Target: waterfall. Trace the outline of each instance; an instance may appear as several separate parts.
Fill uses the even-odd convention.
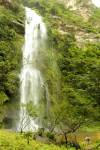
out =
[[[42,78],[41,73],[38,68],[37,65],[39,48],[41,47],[44,42],[46,38],[46,28],[44,23],[43,22],[41,17],[34,12],[36,11],[30,10],[32,9],[26,7],[25,10],[26,14],[25,25],[25,42],[22,53],[23,53],[22,67],[20,77],[20,96],[21,94],[20,102],[21,106],[20,107],[20,120],[18,126],[18,130],[28,131],[31,130],[37,130],[38,128],[38,122],[30,116],[29,115],[27,111],[26,106],[29,102],[32,102],[37,108],[40,101],[40,94],[43,83],[43,79]]]

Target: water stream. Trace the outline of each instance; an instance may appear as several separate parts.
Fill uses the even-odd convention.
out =
[[[25,42],[23,50],[23,54],[22,67],[20,77],[20,105],[20,120],[17,127],[19,131],[20,130],[26,131],[33,130],[37,130],[38,128],[38,121],[33,119],[28,113],[26,107],[26,105],[30,102],[31,102],[37,107],[40,102],[40,94],[43,82],[42,76],[37,66],[38,55],[39,49],[43,42],[45,41],[46,37],[46,28],[44,22],[43,22],[41,17],[34,12],[36,11],[30,10],[32,9],[26,7],[25,10],[26,14],[25,25]]]

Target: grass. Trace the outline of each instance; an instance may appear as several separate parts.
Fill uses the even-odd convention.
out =
[[[100,132],[100,122],[95,122],[97,123],[92,123],[91,125],[87,125],[86,127],[86,125],[81,128],[80,127],[80,131],[85,132]]]
[[[60,147],[53,144],[45,144],[38,141],[36,141],[31,138],[30,137],[30,141],[28,145],[27,140],[23,134],[18,133],[6,130],[0,130],[0,150],[67,150],[67,148],[63,146]],[[90,144],[87,145],[84,140],[83,142],[81,138],[81,142],[80,140],[78,140],[81,146],[84,150],[88,148],[92,148],[92,149],[96,147],[100,142],[100,140],[99,139],[95,141],[93,141],[91,140]],[[68,148],[68,150],[76,150],[73,148]]]
[[[66,148],[64,147],[59,147],[52,144],[45,144],[35,141],[31,139],[30,138],[30,142],[31,143],[27,144],[27,141],[24,136],[18,133],[15,133],[10,131],[0,130],[0,150],[66,150]],[[69,149],[72,150],[74,149]]]

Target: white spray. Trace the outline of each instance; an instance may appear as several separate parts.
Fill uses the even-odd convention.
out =
[[[42,87],[41,87],[43,83],[41,74],[39,70],[37,68],[38,54],[39,47],[41,46],[41,42],[45,42],[44,41],[46,37],[46,29],[45,25],[42,20],[43,19],[32,10],[31,9],[26,7],[25,9],[26,13],[25,28],[25,44],[23,50],[23,65],[22,67],[20,80],[21,84],[20,93],[21,91],[21,96],[20,103],[21,101],[20,116],[20,121],[18,127],[19,129],[17,130],[21,130],[25,131],[38,129],[38,123],[31,117],[29,115],[26,109],[26,104],[30,102],[31,102],[37,107],[40,99],[39,94]]]

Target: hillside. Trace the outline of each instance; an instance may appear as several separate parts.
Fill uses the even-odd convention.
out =
[[[67,137],[81,132],[87,133],[86,128],[91,129],[91,133],[96,130],[100,136],[100,132],[98,126],[100,126],[100,8],[95,7],[90,0],[84,0],[84,2],[79,0],[71,1],[53,0],[48,1],[44,0],[1,0],[0,3],[0,129],[11,129],[11,131],[0,130],[0,146],[2,146],[0,150],[6,150],[11,149],[32,150],[32,148],[42,150],[62,150],[66,149],[64,145],[68,145]],[[41,100],[37,108],[29,99],[29,103],[21,106],[26,108],[29,115],[34,119],[41,118],[40,124],[43,131],[43,136],[48,130],[50,138],[55,137],[58,133],[63,135],[65,139],[62,147],[61,148],[53,145],[47,145],[34,141],[32,136],[30,137],[31,141],[29,146],[27,140],[24,136],[24,134],[14,133],[12,129],[16,130],[16,124],[20,116],[20,97],[21,93],[20,88],[22,83],[21,79],[22,61],[22,54],[25,42],[24,38],[25,30],[25,19],[28,25],[31,19],[30,20],[26,20],[25,7],[26,6],[34,10],[36,14],[42,16],[42,21],[46,24],[47,36],[45,42],[40,45],[38,52],[38,59],[31,61],[36,61],[35,67],[41,72],[43,80],[42,84],[37,89],[42,88],[41,93],[37,92]],[[100,137],[92,144],[92,147],[96,146],[99,141]],[[33,80],[29,80],[29,84],[27,86],[30,90],[30,85]],[[36,28],[37,30],[41,29],[39,23]],[[20,132],[23,132],[23,128],[21,128]],[[85,146],[80,141],[81,146]],[[41,134],[41,128],[38,132]],[[27,91],[26,95],[31,92]],[[40,33],[38,38],[40,41]]]
[[[13,3],[13,5],[5,2],[5,3],[2,4],[0,1],[0,125],[7,114],[7,108],[5,103],[13,98],[14,99],[16,99],[18,91],[19,84],[19,80],[18,76],[21,62],[21,48],[23,44],[24,38],[23,39],[24,31],[24,26],[22,22],[22,20],[24,21],[23,9],[20,9],[17,4],[18,3]],[[18,64],[19,61],[19,66]]]
[[[99,36],[100,34],[99,25],[99,21],[100,9],[91,6],[91,12],[90,16],[88,20],[84,20],[84,18],[75,11],[71,10],[65,8],[63,4],[51,1],[47,2],[43,1],[30,1],[27,5],[36,10],[43,16],[45,21],[47,25],[48,33],[48,42],[51,44],[47,50],[48,54],[43,53],[44,57],[48,57],[48,60],[44,58],[44,66],[41,66],[41,70],[43,70],[44,76],[49,88],[49,91],[51,95],[51,101],[55,101],[55,98],[59,102],[65,100],[71,104],[71,107],[75,106],[80,111],[77,113],[83,113],[82,115],[91,118],[91,116],[97,120],[98,120],[99,110],[99,96],[100,98],[99,89],[99,75],[100,71],[99,69],[100,63],[99,59],[100,49],[100,40]],[[80,109],[81,106],[81,111]],[[84,109],[84,113],[83,112]]]

